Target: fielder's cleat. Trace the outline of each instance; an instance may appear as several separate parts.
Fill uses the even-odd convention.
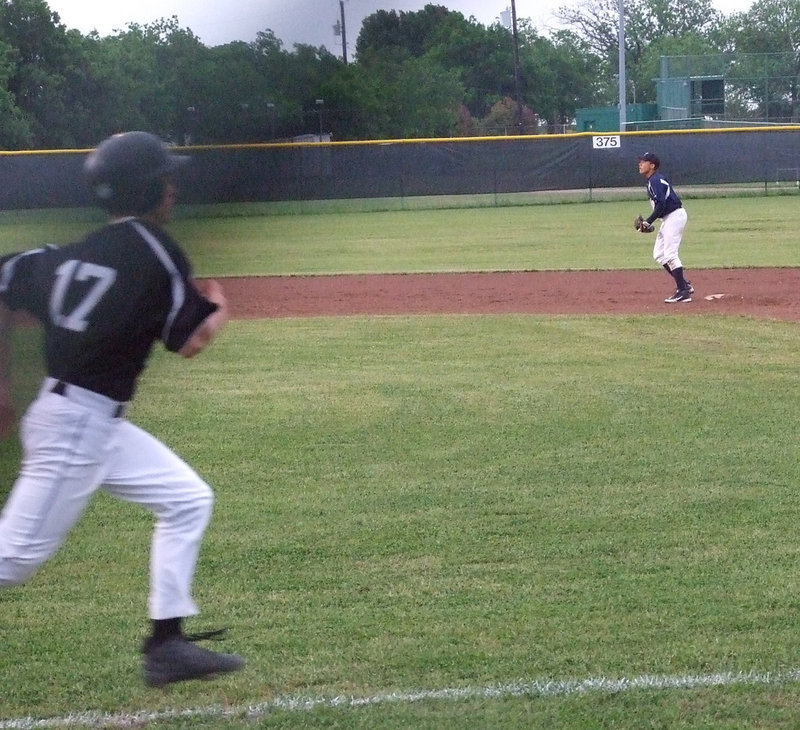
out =
[[[693,291],[691,287],[681,290],[677,290],[674,294],[664,300],[667,303],[687,303],[692,301],[691,296]]]
[[[147,685],[153,687],[162,687],[170,683],[194,679],[209,678],[215,675],[236,671],[244,666],[244,659],[237,655],[214,652],[197,646],[183,636],[177,636],[145,649],[144,664],[144,680]]]

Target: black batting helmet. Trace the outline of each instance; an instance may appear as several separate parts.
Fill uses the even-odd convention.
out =
[[[133,131],[110,136],[89,154],[84,163],[84,171],[89,185],[99,205],[109,212],[116,214],[141,214],[150,211],[160,202],[164,188],[164,179],[188,161],[188,157],[173,154],[159,138],[152,134],[141,131]]]

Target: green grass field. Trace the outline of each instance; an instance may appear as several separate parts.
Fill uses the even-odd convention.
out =
[[[333,212],[310,215],[232,215],[225,217],[182,217],[170,228],[192,256],[199,276],[215,276],[489,270],[652,269],[652,239],[633,230],[633,218],[650,207],[645,199],[589,203],[370,212]],[[766,266],[797,266],[800,262],[795,220],[798,201],[796,194],[761,197],[692,199],[686,202],[690,218],[681,253],[690,268]],[[0,216],[0,253],[48,243],[66,243],[94,227],[100,218],[87,214],[59,217],[55,211]]]
[[[249,666],[232,677],[157,691],[142,686],[137,646],[146,629],[147,557],[152,521],[142,510],[99,495],[60,553],[24,586],[0,592],[0,730],[25,727],[272,728],[794,728],[800,703],[798,482],[797,452],[800,341],[797,323],[719,317],[551,317],[511,316],[345,317],[232,322],[208,352],[188,362],[157,349],[129,417],[174,447],[213,485],[218,499],[197,572],[197,597],[204,613],[188,629],[229,626],[222,648],[244,653]],[[180,221],[174,233],[191,244],[200,274],[252,273],[537,268],[643,268],[654,265],[632,226],[636,203],[592,203],[527,209],[431,211]],[[697,266],[797,266],[790,210],[780,199],[707,201],[691,201],[685,259]],[[0,442],[0,483],[8,485],[17,471],[18,445]],[[3,248],[17,234],[36,240],[22,222],[0,227]],[[17,365],[32,389],[37,369],[28,350]]]

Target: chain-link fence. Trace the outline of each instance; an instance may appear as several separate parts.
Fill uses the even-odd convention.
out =
[[[800,82],[800,70],[794,52],[748,54],[744,53],[673,56],[661,57],[660,77],[657,81],[661,106],[669,109],[672,115],[666,119],[698,118],[766,124],[794,124],[800,121],[800,102],[798,98],[798,86]]]

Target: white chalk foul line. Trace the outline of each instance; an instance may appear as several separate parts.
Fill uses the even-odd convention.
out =
[[[602,677],[579,680],[544,680],[522,681],[478,687],[447,688],[435,690],[417,690],[382,693],[366,697],[281,695],[267,701],[235,707],[210,706],[197,708],[112,714],[95,712],[78,713],[67,716],[37,719],[27,718],[0,720],[0,730],[32,730],[38,728],[82,727],[91,728],[117,728],[135,727],[143,723],[190,718],[206,719],[238,717],[257,719],[276,711],[306,712],[321,708],[356,708],[393,703],[410,703],[433,700],[466,700],[520,697],[542,698],[590,693],[617,693],[641,689],[657,690],[686,689],[720,686],[745,685],[776,685],[800,681],[800,668],[777,672],[729,672],[699,675],[641,675],[636,677],[615,679]]]

